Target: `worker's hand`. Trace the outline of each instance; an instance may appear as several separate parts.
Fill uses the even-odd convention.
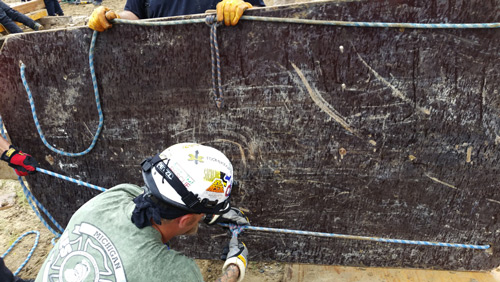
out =
[[[112,27],[112,25],[109,21],[117,18],[121,18],[113,11],[112,12],[109,8],[102,6],[100,6],[94,10],[89,18],[88,27],[96,31],[101,32],[102,32]]]
[[[8,163],[9,166],[15,169],[16,174],[20,176],[25,176],[29,174],[34,174],[36,171],[36,167],[39,166],[36,160],[30,155],[18,150],[11,145],[8,150],[3,153],[0,158]]]
[[[240,274],[239,275],[238,282],[242,281],[245,275],[245,270],[248,264],[248,250],[244,243],[240,242],[236,236],[233,236],[229,243],[228,248],[223,252],[222,259],[226,260],[223,266],[223,274],[229,265],[234,264],[238,266]]]
[[[224,21],[225,25],[228,26],[232,25],[236,25],[246,9],[254,7],[251,4],[242,0],[223,0],[216,5],[217,14],[217,21]]]
[[[248,219],[241,210],[233,207],[228,210],[229,211],[221,215],[219,215],[207,214],[204,221],[209,225],[212,225],[218,223],[223,223],[241,225],[248,225],[250,224]]]

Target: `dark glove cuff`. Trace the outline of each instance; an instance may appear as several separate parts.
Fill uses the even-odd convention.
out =
[[[4,151],[1,156],[0,159],[5,161],[8,162],[9,162],[13,155],[15,155],[16,152],[18,152],[17,148],[16,148],[12,145],[10,145],[8,150]]]

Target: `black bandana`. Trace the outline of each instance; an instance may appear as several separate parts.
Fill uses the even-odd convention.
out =
[[[157,224],[161,224],[161,219],[174,219],[187,214],[192,213],[164,203],[159,201],[150,194],[142,194],[133,199],[133,201],[136,205],[131,218],[132,222],[140,229],[152,225],[152,220]]]

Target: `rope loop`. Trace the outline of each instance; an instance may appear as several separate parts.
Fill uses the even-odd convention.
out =
[[[216,15],[212,14],[207,16],[205,19],[206,24],[210,26],[210,37],[211,59],[211,63],[212,85],[212,91],[217,108],[220,109],[223,107],[223,94],[222,90],[221,67],[220,58],[218,45],[217,38],[217,27],[222,23],[217,21]],[[217,74],[217,82],[215,77]]]
[[[19,237],[16,240],[1,257],[2,259],[8,254],[9,254],[16,244],[26,236],[30,234],[36,234],[36,236],[34,244],[25,260],[12,275],[17,276],[18,274],[27,263],[31,257],[34,251],[37,246],[39,241],[40,233],[39,231],[27,231]]]

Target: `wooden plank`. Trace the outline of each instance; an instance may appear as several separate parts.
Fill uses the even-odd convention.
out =
[[[26,76],[32,92],[41,126],[49,143],[69,152],[80,152],[87,148],[97,127],[98,119],[88,61],[88,51],[92,33],[87,27],[11,36],[6,39],[0,57],[0,111],[13,142],[36,157],[44,168],[105,187],[124,182],[143,184],[138,165],[143,159],[177,142],[199,142],[220,148],[232,161],[241,186],[233,191],[233,204],[246,209],[253,224],[257,226],[401,239],[492,245],[489,251],[395,244],[248,231],[241,236],[250,249],[250,260],[294,262],[354,266],[380,266],[468,270],[491,270],[500,264],[499,206],[500,112],[499,30],[425,30],[318,26],[261,22],[243,22],[235,27],[222,27],[218,29],[225,108],[217,111],[212,100],[209,30],[205,24],[153,27],[118,25],[98,36],[95,52],[95,71],[101,96],[105,125],[95,147],[89,154],[75,158],[57,155],[43,145],[31,120],[28,99],[19,76],[19,61],[26,63]],[[404,0],[361,0],[313,3],[247,11],[249,15],[379,22],[439,22],[462,23],[500,21],[498,1]],[[39,173],[27,179],[36,196],[63,225],[78,207],[98,193]],[[171,244],[193,258],[216,258],[224,244],[225,231],[201,225],[199,237],[180,238]]]
[[[10,4],[9,4],[11,7],[19,12],[24,14],[45,8],[45,4],[43,0],[31,0],[33,1],[25,2],[21,2]]]
[[[41,9],[36,11],[30,12],[27,14],[25,15],[34,20],[42,19],[41,18],[48,16],[47,10],[45,9]],[[0,23],[0,32],[6,31],[5,30],[5,28]],[[19,26],[23,26],[23,24],[18,22],[15,23]]]
[[[400,269],[378,268],[363,268],[355,267],[333,266],[305,265],[303,264],[291,264],[285,266],[285,273],[283,281],[294,282],[309,282],[307,281],[322,282],[338,281],[345,282],[382,282],[397,281],[418,282],[422,281],[443,282],[469,282],[473,281],[480,282],[496,282],[500,281],[498,274],[491,272],[476,272],[454,271],[427,270],[415,269]]]

